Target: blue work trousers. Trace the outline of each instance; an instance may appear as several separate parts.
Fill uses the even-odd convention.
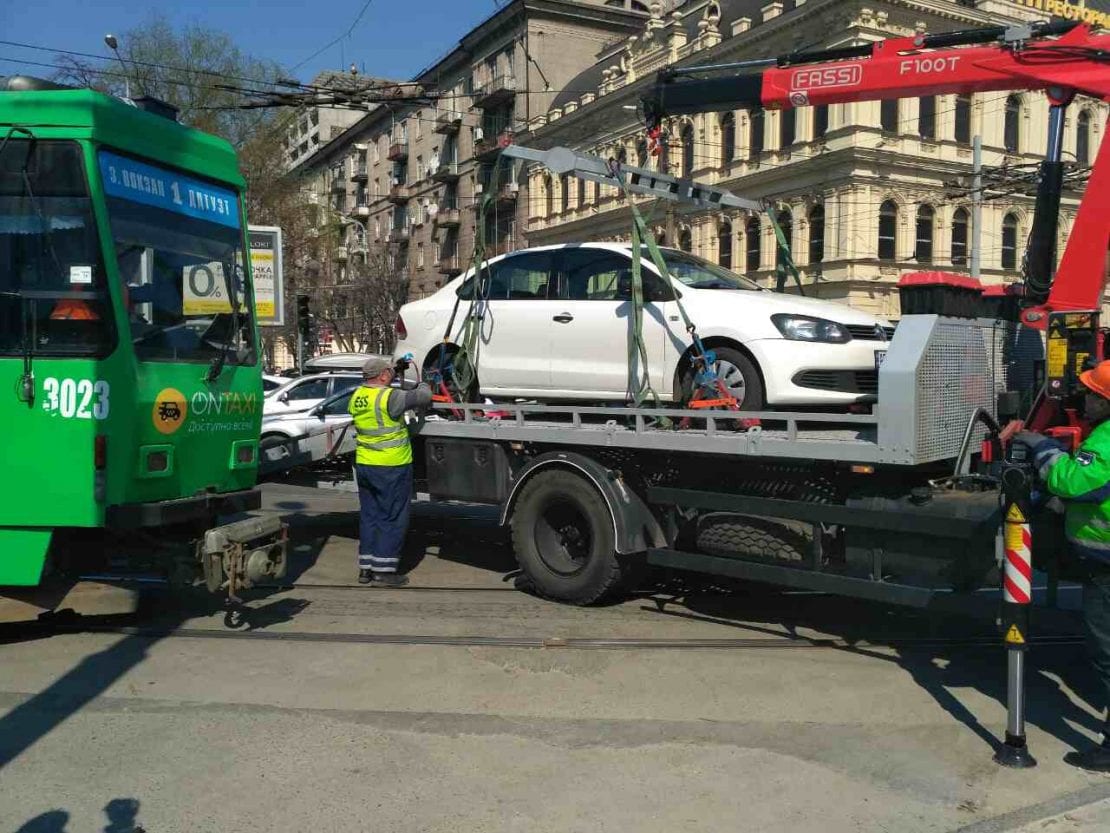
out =
[[[396,573],[409,521],[413,477],[411,465],[390,466],[355,465],[360,505],[360,525],[359,568],[381,573]]]
[[[1085,561],[1087,577],[1083,587],[1083,606],[1088,654],[1096,677],[1102,689],[1103,702],[1095,704],[1097,709],[1110,706],[1110,565]],[[1110,712],[1107,712],[1104,731],[1106,742],[1110,742]]]

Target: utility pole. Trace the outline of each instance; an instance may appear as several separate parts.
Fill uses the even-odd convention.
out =
[[[979,278],[981,265],[980,257],[982,230],[982,148],[981,135],[974,135],[973,140],[973,174],[971,195],[972,199],[971,234],[970,273],[973,278]]]

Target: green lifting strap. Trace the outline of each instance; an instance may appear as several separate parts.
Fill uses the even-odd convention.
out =
[[[479,303],[488,300],[489,282],[485,235],[485,223],[488,212],[495,200],[500,184],[500,155],[494,165],[490,186],[480,200],[476,224],[475,243],[471,261],[473,272],[468,308],[465,315],[458,350],[453,359],[453,375],[456,389],[460,394],[470,388],[477,376],[481,319],[479,315]],[[457,298],[455,308],[448,323],[443,342],[445,347],[450,337],[459,303],[462,298]],[[441,351],[441,369],[445,356]]]
[[[799,295],[805,296],[799,272],[792,258],[790,246],[771,206],[767,204],[766,212],[776,238],[778,254],[776,258],[776,291],[781,292],[785,289],[787,271],[792,275],[798,290]]]

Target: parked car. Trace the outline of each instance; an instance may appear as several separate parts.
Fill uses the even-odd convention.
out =
[[[320,428],[331,427],[338,429],[352,421],[347,409],[355,388],[350,388],[339,392],[303,411],[287,411],[263,416],[260,438],[260,454],[264,460],[276,460],[288,456],[290,447],[274,442],[315,435],[300,444],[301,450],[307,450],[306,444],[315,442],[323,444],[339,440],[336,433],[330,439],[327,432],[321,432]]]
[[[288,383],[289,379],[271,374],[262,373],[263,396],[267,396],[282,386]]]
[[[273,414],[306,411],[335,394],[355,389],[363,379],[360,373],[322,373],[302,377],[289,381],[264,398],[263,417]]]
[[[305,361],[305,373],[332,372],[341,371],[360,372],[366,361],[372,358],[382,358],[381,354],[344,352],[320,355]]]
[[[770,406],[841,406],[875,400],[879,367],[894,329],[889,322],[843,304],[764,290],[747,278],[675,248],[662,250],[671,278],[664,280],[648,259],[646,248],[643,257],[644,311],[642,329],[651,384],[663,401],[682,401],[694,383],[689,359],[691,344],[675,300],[678,296],[706,346],[717,354],[717,372],[746,411]],[[630,244],[586,243],[525,249],[490,261],[486,300],[480,302],[481,329],[476,393],[490,397],[559,400],[626,400],[628,385],[632,252]],[[430,296],[402,306],[397,322],[396,356],[411,353],[426,367],[436,364],[444,332],[458,298],[471,298],[472,269]],[[458,314],[449,340],[455,345],[461,336],[463,314]]]

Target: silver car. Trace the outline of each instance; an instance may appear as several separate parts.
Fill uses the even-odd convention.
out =
[[[349,427],[352,421],[347,409],[354,389],[349,389],[336,394],[305,411],[285,412],[263,416],[260,441],[260,456],[263,461],[275,462],[303,456],[306,462],[313,459],[318,460],[334,451],[344,441],[353,448],[353,436]]]
[[[330,372],[304,376],[291,380],[265,397],[263,408],[264,417],[293,412],[304,413],[332,396],[358,387],[362,380],[362,373],[340,372]]]

